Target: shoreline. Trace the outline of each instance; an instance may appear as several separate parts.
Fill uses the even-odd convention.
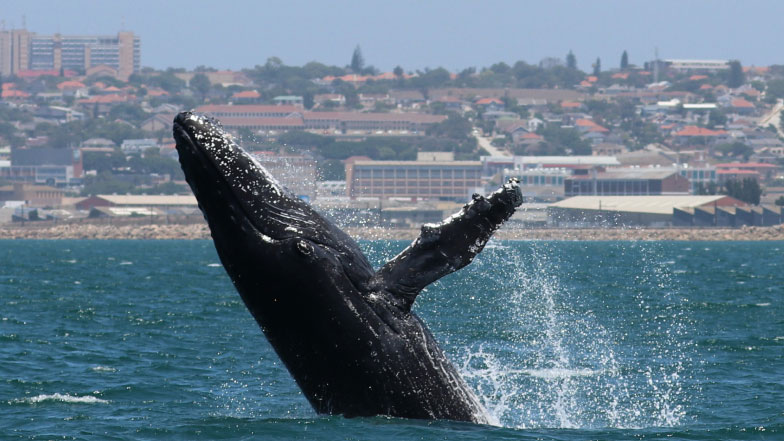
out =
[[[784,241],[784,225],[768,227],[714,228],[624,228],[548,229],[539,229],[501,228],[493,237],[499,240],[553,240],[578,241]],[[37,239],[41,240],[84,239],[105,240],[116,239],[139,240],[210,240],[209,228],[203,223],[173,224],[132,224],[118,225],[89,223],[31,224],[25,225],[0,225],[0,239]],[[344,230],[356,239],[377,240],[414,240],[419,234],[419,229],[393,229],[377,227],[349,227]]]

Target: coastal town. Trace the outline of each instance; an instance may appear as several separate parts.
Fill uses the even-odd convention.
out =
[[[487,194],[512,178],[518,181],[526,201],[506,226],[508,238],[557,237],[564,231],[584,230],[587,238],[627,238],[630,230],[643,230],[641,238],[676,239],[690,228],[687,238],[783,238],[784,212],[784,65],[746,66],[739,60],[644,58],[619,49],[618,60],[594,60],[591,73],[578,70],[575,52],[534,62],[499,63],[452,72],[442,68],[411,70],[398,66],[385,73],[366,63],[360,46],[346,56],[347,66],[330,66],[317,62],[292,67],[274,56],[251,68],[231,71],[202,66],[192,70],[143,68],[141,38],[128,30],[112,35],[42,35],[26,29],[0,30],[0,232],[7,237],[161,237],[207,237],[206,226],[179,166],[170,126],[177,112],[191,109],[214,117],[287,188],[339,224],[363,235],[408,238],[423,223],[437,222],[455,212],[475,194]]]

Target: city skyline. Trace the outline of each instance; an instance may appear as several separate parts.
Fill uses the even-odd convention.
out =
[[[155,68],[182,67],[188,69],[201,65],[222,69],[240,69],[264,63],[268,57],[280,57],[285,64],[300,65],[312,61],[341,66],[348,65],[354,47],[361,46],[366,63],[387,72],[398,64],[407,70],[442,67],[454,71],[469,67],[485,67],[497,62],[511,63],[521,60],[534,64],[546,57],[563,58],[570,49],[576,54],[579,68],[590,72],[592,63],[600,57],[604,70],[618,66],[622,51],[628,50],[630,63],[640,65],[653,58],[656,47],[661,58],[739,59],[744,65],[784,64],[774,48],[778,17],[784,13],[784,5],[765,0],[751,3],[695,1],[684,4],[672,1],[659,2],[655,5],[614,1],[588,5],[567,1],[550,2],[546,5],[508,2],[475,3],[434,1],[423,5],[408,1],[390,4],[362,4],[343,1],[326,5],[303,2],[264,2],[236,1],[227,6],[178,1],[163,4],[147,1],[106,3],[88,0],[76,0],[67,4],[33,0],[4,2],[2,21],[6,29],[23,27],[39,34],[115,34],[120,30],[130,30],[142,38],[142,65]]]

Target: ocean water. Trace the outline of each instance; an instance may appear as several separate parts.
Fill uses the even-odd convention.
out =
[[[209,241],[0,241],[0,439],[170,440],[193,439],[309,439],[624,440],[632,439],[737,440],[783,440],[784,430],[784,242],[492,242],[472,265],[429,286],[414,306],[496,421],[488,426],[442,421],[418,421],[381,417],[349,419],[315,414],[271,349],[231,285]],[[373,263],[380,264],[406,246],[405,242],[374,241],[361,243]]]

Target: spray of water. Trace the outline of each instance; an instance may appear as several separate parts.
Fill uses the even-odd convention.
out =
[[[496,334],[503,336],[467,349],[461,358],[460,372],[475,388],[495,422],[504,426],[523,428],[630,428],[678,426],[685,416],[683,379],[684,360],[688,358],[688,344],[680,343],[685,327],[683,317],[667,298],[672,285],[666,263],[658,265],[653,251],[637,250],[634,254],[647,261],[637,267],[642,272],[632,285],[640,288],[630,292],[628,287],[617,287],[617,293],[598,299],[564,288],[561,279],[566,273],[552,259],[551,244],[532,242],[526,255],[503,250],[503,259],[488,250],[486,258],[493,259],[496,286],[508,293],[504,320],[498,320]],[[661,296],[655,314],[647,302],[651,295]],[[627,308],[616,307],[614,301],[626,301]],[[645,292],[652,286],[657,287],[657,293]]]

